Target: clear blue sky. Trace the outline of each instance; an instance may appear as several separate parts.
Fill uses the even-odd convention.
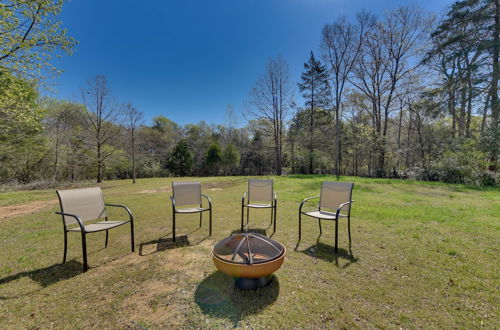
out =
[[[163,115],[181,124],[194,123],[204,120],[210,123],[226,123],[226,104],[233,104],[241,125],[245,123],[240,113],[244,111],[249,91],[255,82],[262,74],[268,57],[281,54],[289,62],[291,79],[296,85],[310,50],[316,51],[319,47],[321,27],[326,23],[330,23],[340,15],[352,17],[361,9],[366,9],[380,15],[386,10],[395,8],[399,5],[414,3],[434,12],[440,13],[453,1],[449,0],[421,0],[416,2],[389,0],[183,0],[174,1],[154,0],[143,1],[130,0],[73,0],[65,4],[62,16],[63,24],[79,43],[73,55],[56,60],[54,64],[65,72],[52,81],[56,92],[51,95],[58,98],[79,101],[80,90],[88,79],[97,74],[106,75],[114,96],[119,102],[130,102],[143,112],[148,121],[158,115]]]

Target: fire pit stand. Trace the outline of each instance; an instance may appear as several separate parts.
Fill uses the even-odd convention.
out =
[[[264,236],[256,233],[244,233],[240,234],[235,234],[222,240],[215,245],[212,251],[213,259],[216,266],[219,270],[235,279],[235,286],[241,289],[254,289],[265,286],[270,283],[273,278],[273,273],[280,268],[283,263],[286,250],[282,244]]]

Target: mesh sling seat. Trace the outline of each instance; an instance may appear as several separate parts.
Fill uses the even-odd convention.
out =
[[[350,219],[351,204],[355,201],[352,200],[352,190],[355,183],[339,182],[323,182],[321,189],[320,196],[316,196],[307,198],[302,201],[299,208],[299,241],[301,238],[301,229],[302,215],[304,215],[318,219],[320,233],[322,233],[321,222],[322,220],[335,221],[335,251],[338,252],[338,222],[339,218],[347,218],[348,222],[348,226],[349,244],[351,244]],[[303,205],[309,200],[319,198],[319,202],[318,209],[313,211],[307,212],[302,211]]]
[[[173,196],[170,197],[172,203],[173,221],[172,234],[173,232],[173,241],[176,242],[176,213],[182,213],[186,214],[195,213],[200,213],[199,228],[202,224],[202,218],[203,212],[209,211],[209,235],[212,236],[212,206],[211,199],[206,195],[201,193],[201,186],[200,182],[172,182],[172,188]],[[202,197],[206,199],[208,203],[208,208],[203,208]],[[179,208],[179,206],[187,206],[189,207]]]
[[[256,209],[271,208],[271,221],[273,224],[273,232],[277,231],[276,230],[276,220],[277,200],[277,196],[273,189],[273,180],[250,179],[248,182],[248,191],[243,194],[241,208],[241,231],[243,231],[244,225],[244,211],[246,207],[247,213],[247,225],[249,221],[249,213],[250,208],[258,208]]]
[[[106,231],[105,248],[108,244],[109,230],[125,224],[130,223],[131,235],[131,249],[134,253],[134,236],[133,217],[131,212],[126,206],[114,204],[105,204],[102,190],[98,187],[90,188],[66,190],[60,190],[56,191],[60,204],[61,211],[55,213],[62,216],[64,228],[64,248],[63,263],[66,263],[67,249],[67,232],[80,232],[82,241],[83,265],[83,272],[87,271],[88,267],[86,245],[86,234],[98,232],[102,231]],[[122,208],[128,213],[129,219],[121,221],[108,221],[108,217],[106,209],[107,206]],[[86,222],[99,219],[105,220],[94,223],[86,224]]]

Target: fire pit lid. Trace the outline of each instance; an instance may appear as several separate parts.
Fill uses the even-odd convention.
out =
[[[221,260],[232,263],[249,265],[262,263],[270,261],[279,257],[284,253],[284,249],[283,245],[263,235],[255,233],[243,233],[241,234],[235,234],[222,240],[215,245],[213,249],[213,255]]]

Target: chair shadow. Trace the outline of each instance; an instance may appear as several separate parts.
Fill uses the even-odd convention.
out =
[[[300,241],[298,241],[295,250],[303,253],[311,257],[321,259],[328,262],[334,262],[337,267],[339,267],[339,259],[343,259],[348,262],[340,268],[345,268],[358,261],[360,259],[353,255],[351,248],[347,250],[339,247],[336,253],[334,246],[333,246],[318,242],[315,244],[303,250],[298,250],[298,248]]]
[[[0,280],[0,285],[6,284],[24,277],[28,277],[32,280],[40,284],[44,288],[63,280],[82,274],[82,263],[75,260],[70,260],[63,264],[55,264],[47,267],[29,271],[22,272],[2,278]],[[32,294],[33,292],[10,297],[0,296],[0,300],[3,300],[15,298],[29,294]]]
[[[242,231],[241,229],[237,229],[232,231],[230,235],[236,234],[251,233],[255,233],[267,236],[267,229],[253,228],[249,228],[247,229]]]
[[[146,242],[141,243],[139,247],[139,256],[145,256],[162,251],[191,245],[186,234],[181,236],[177,236],[175,243],[171,237],[161,237],[157,239]]]
[[[195,293],[195,301],[203,313],[211,316],[230,320],[235,326],[247,316],[260,313],[268,306],[274,303],[279,295],[280,287],[279,281],[277,277],[273,275],[272,281],[265,287],[254,290],[241,290],[234,287],[234,279],[220,271],[216,271],[205,278],[197,287]]]

